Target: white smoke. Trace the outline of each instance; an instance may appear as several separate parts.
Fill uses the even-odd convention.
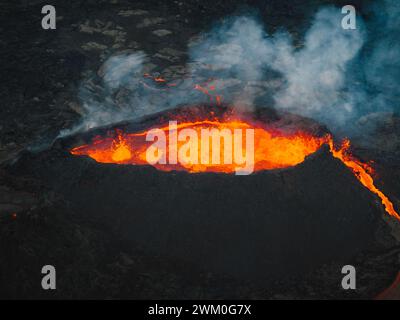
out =
[[[262,24],[250,17],[239,17],[212,31],[200,44],[193,47],[191,51],[191,57],[195,60],[205,64],[213,65],[219,78],[236,78],[245,83],[241,91],[229,93],[236,97],[230,99],[233,103],[244,99],[248,105],[253,104],[255,97],[250,90],[244,90],[246,83],[265,80],[272,71],[278,72],[284,83],[272,93],[275,109],[290,111],[305,116],[312,117],[333,127],[344,124],[355,114],[355,99],[349,94],[348,89],[351,78],[346,75],[347,66],[358,53],[363,44],[362,22],[359,18],[357,30],[344,30],[341,26],[341,20],[343,16],[338,8],[328,7],[320,10],[316,15],[310,28],[305,35],[303,45],[299,48],[295,48],[292,37],[289,33],[282,31],[270,36],[265,33]]]
[[[313,118],[325,124],[332,130],[354,127],[349,125],[360,117],[372,112],[393,110],[392,102],[399,97],[400,42],[396,41],[399,28],[400,4],[395,0],[386,0],[375,11],[375,18],[364,26],[361,16],[357,16],[357,30],[344,30],[341,25],[342,15],[339,7],[325,7],[318,11],[300,46],[295,46],[291,35],[283,30],[269,36],[261,23],[253,17],[245,16],[230,18],[209,32],[201,35],[197,41],[190,44],[188,71],[190,75],[172,90],[148,90],[143,85],[143,68],[147,58],[143,52],[115,55],[106,61],[98,74],[100,80],[89,79],[83,83],[80,96],[85,112],[82,123],[74,131],[138,117],[174,107],[181,104],[194,104],[208,101],[205,95],[192,88],[210,77],[224,84],[219,89],[225,102],[243,106],[252,107],[257,99],[257,106],[266,105]],[[363,54],[363,46],[366,42],[369,48]],[[378,24],[381,29],[377,34],[374,24]],[[371,93],[371,86],[375,91]]]
[[[128,54],[124,54],[113,56],[106,61],[103,67],[104,74],[103,79],[105,84],[112,89],[115,89],[119,87],[124,86],[135,85],[133,84],[135,74],[141,71],[145,58],[144,53],[138,52],[140,53]]]
[[[400,97],[400,39],[399,35],[400,27],[400,2],[396,0],[384,0],[380,6],[376,5],[374,9],[374,19],[370,29],[374,31],[369,34],[368,39],[370,44],[373,49],[367,53],[365,60],[361,61],[366,81],[370,88],[371,93],[367,97],[366,102],[369,111],[399,111],[400,107],[399,101]]]
[[[277,108],[291,111],[298,114],[315,118],[333,125],[340,125],[353,116],[355,109],[354,103],[346,90],[351,80],[346,74],[347,65],[358,53],[363,43],[363,36],[360,31],[360,22],[357,30],[343,30],[340,23],[342,17],[338,8],[328,8],[318,12],[311,27],[305,36],[304,45],[299,51],[291,48],[289,42],[290,36],[285,36],[276,42],[277,59],[271,67],[282,73],[286,81],[286,87],[274,95]]]
[[[225,101],[240,105],[252,105],[255,97],[247,90],[245,90],[246,83],[259,81],[263,79],[265,68],[268,64],[270,60],[274,58],[274,47],[269,40],[267,35],[263,29],[262,25],[250,17],[237,17],[207,34],[203,40],[191,46],[190,55],[191,59],[204,65],[212,66],[214,72],[217,78],[227,80],[236,79],[243,83],[241,90],[224,92]]]

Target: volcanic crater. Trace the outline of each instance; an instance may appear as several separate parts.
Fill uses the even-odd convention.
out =
[[[377,233],[383,227],[379,217],[387,213],[381,199],[362,184],[359,176],[331,151],[341,152],[326,138],[331,136],[326,128],[312,120],[288,113],[280,113],[268,108],[260,108],[253,112],[237,114],[228,106],[183,106],[133,121],[128,121],[59,139],[49,149],[35,153],[26,153],[10,167],[12,173],[33,175],[65,198],[70,209],[84,219],[98,223],[128,244],[169,260],[186,263],[193,266],[193,272],[214,272],[263,286],[288,277],[298,276],[328,263],[342,264],[364,253],[378,248]],[[98,161],[86,151],[80,154],[75,150],[90,150],[90,146],[101,146],[102,150],[119,147],[112,143],[119,137],[146,131],[150,128],[162,127],[172,119],[184,124],[196,120],[225,122],[229,119],[239,119],[258,128],[266,128],[277,137],[292,137],[298,134],[321,142],[300,161],[292,165],[271,167],[267,170],[261,166],[251,175],[239,176],[220,170],[189,170],[183,167],[171,167],[165,170],[147,164],[133,165],[128,161]],[[362,166],[367,174],[369,168]]]

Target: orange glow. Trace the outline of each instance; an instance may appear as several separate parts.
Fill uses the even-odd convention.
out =
[[[399,272],[396,277],[396,278],[390,287],[386,289],[378,295],[375,299],[376,300],[399,300],[400,298],[400,272]]]
[[[112,155],[112,160],[115,162],[120,162],[128,160],[132,157],[129,146],[126,145],[125,141],[121,141],[116,147]]]
[[[213,136],[206,138],[209,140],[207,153],[209,163],[205,165],[201,158],[201,146],[206,143],[205,138],[201,134],[201,129],[218,129],[221,133],[225,128],[232,132],[236,129],[242,129],[242,155],[246,154],[245,129],[254,129],[254,171],[282,168],[296,165],[304,161],[305,157],[314,152],[325,142],[324,138],[315,137],[303,132],[287,135],[277,132],[270,131],[264,128],[251,126],[248,122],[233,120],[226,121],[212,120],[203,120],[192,122],[184,122],[178,123],[176,131],[186,128],[194,129],[198,137],[196,144],[198,157],[192,162],[172,164],[153,164],[157,169],[165,171],[178,170],[183,170],[191,172],[217,172],[232,173],[237,165],[233,163],[224,163],[224,152],[232,153],[234,148],[234,141],[226,142],[223,136],[218,136],[221,145],[219,150],[221,162],[213,165],[212,158]],[[146,157],[146,150],[155,142],[146,140],[146,136],[150,130],[136,133],[118,133],[117,138],[108,137],[95,139],[92,144],[80,146],[70,150],[73,155],[87,155],[99,162],[143,165],[148,164]],[[176,145],[170,138],[169,126],[165,126],[159,129],[165,133],[168,148],[165,157],[169,158],[170,151],[178,152],[183,145],[195,143],[191,140],[185,141],[178,141]]]
[[[95,138],[91,144],[79,146],[71,150],[72,155],[86,155],[101,163],[131,164],[138,165],[147,165],[151,162],[153,166],[162,171],[183,170],[191,173],[210,172],[233,173],[238,166],[235,162],[224,163],[225,152],[234,153],[235,144],[233,140],[226,140],[222,137],[218,136],[220,142],[219,157],[222,161],[215,165],[212,160],[213,156],[212,143],[207,144],[201,133],[202,129],[218,129],[218,133],[225,129],[232,131],[236,129],[242,129],[242,136],[241,155],[246,154],[246,139],[245,135],[246,129],[254,129],[254,171],[259,171],[291,167],[303,162],[307,156],[314,153],[324,144],[328,144],[332,155],[346,165],[363,185],[379,197],[387,212],[392,216],[400,220],[400,216],[395,210],[393,204],[383,192],[377,188],[372,177],[373,173],[372,167],[356,159],[350,152],[350,141],[346,139],[340,147],[336,147],[331,136],[318,137],[306,132],[285,133],[259,126],[255,126],[243,120],[203,120],[188,122],[179,122],[175,129],[175,133],[171,133],[168,125],[158,129],[165,134],[167,147],[165,155],[155,151],[150,158],[146,152],[155,141],[146,141],[146,136],[151,129],[135,133],[126,133],[118,132],[115,139],[111,136]],[[172,153],[178,154],[184,145],[189,150],[197,149],[194,155],[190,154],[189,160],[172,164],[168,162]],[[170,134],[178,135],[181,130],[186,128],[194,129],[198,137],[197,141],[173,139]],[[207,145],[206,156],[207,162],[202,161],[202,144]],[[166,163],[154,163],[163,158],[167,159]],[[208,142],[212,141],[213,137],[207,137]]]
[[[395,210],[393,204],[386,195],[375,186],[374,181],[371,175],[373,173],[373,169],[367,164],[361,162],[353,157],[349,152],[350,144],[350,140],[344,140],[341,147],[337,150],[334,146],[333,140],[330,138],[328,142],[330,147],[331,152],[334,157],[342,161],[354,174],[361,183],[372,192],[376,194],[380,199],[386,210],[390,215],[400,220],[400,216]]]
[[[222,95],[210,93],[217,90],[215,85],[210,85],[207,83],[206,83],[202,85],[200,84],[196,84],[194,87],[194,89],[199,91],[206,95],[210,98],[210,102],[213,103],[215,98],[215,102],[217,106],[220,106],[222,102]]]
[[[146,78],[150,78],[154,80],[156,82],[165,82],[167,81],[163,78],[159,76],[154,77],[147,73],[145,73],[144,76]]]

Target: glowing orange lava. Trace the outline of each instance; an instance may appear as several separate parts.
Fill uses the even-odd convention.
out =
[[[376,194],[380,199],[386,210],[390,215],[400,220],[400,216],[395,210],[392,202],[388,198],[385,194],[376,187],[373,179],[371,174],[373,173],[373,168],[367,164],[361,162],[353,157],[349,152],[350,144],[350,140],[344,140],[341,147],[338,149],[335,148],[332,138],[329,138],[328,142],[330,147],[331,152],[334,157],[342,161],[354,174],[361,183],[372,192]]]
[[[384,193],[377,188],[372,177],[373,169],[368,165],[356,159],[350,152],[350,143],[347,139],[340,147],[336,147],[331,136],[318,137],[305,132],[286,133],[255,126],[243,120],[202,120],[190,122],[179,122],[173,132],[168,125],[158,129],[164,133],[168,147],[165,154],[158,152],[152,153],[151,160],[147,152],[154,142],[145,140],[151,129],[135,133],[128,133],[118,132],[117,137],[96,137],[92,143],[74,148],[70,151],[74,155],[86,155],[101,163],[131,164],[138,165],[148,165],[150,160],[152,165],[161,171],[182,170],[193,173],[200,172],[212,172],[233,173],[239,164],[227,161],[226,155],[238,153],[243,157],[246,153],[246,139],[245,135],[246,129],[254,129],[254,156],[252,165],[255,171],[283,168],[294,166],[304,161],[307,156],[315,152],[324,144],[328,144],[332,155],[344,163],[364,186],[379,197],[387,212],[392,216],[400,220],[400,216],[395,210],[393,204]],[[242,131],[240,150],[235,150],[235,140],[220,134],[222,132],[234,132],[238,129]],[[179,140],[176,135],[183,129],[193,129],[197,139],[193,140],[189,139]],[[184,154],[185,162],[179,162],[172,164],[167,161],[163,163],[156,162],[163,157],[167,160],[189,151],[190,155]],[[217,136],[212,135],[205,138],[201,135],[203,129],[217,129]],[[216,147],[214,142],[218,142],[218,154],[213,154],[212,146]],[[214,155],[222,161],[217,163],[213,162]]]
[[[183,129],[188,128],[194,129],[197,134],[198,141],[189,140],[183,141],[172,141],[169,125],[158,129],[165,133],[168,147],[166,156],[167,160],[172,152],[177,152],[185,145],[189,150],[188,144],[196,143],[197,155],[193,160],[185,163],[169,164],[152,164],[157,168],[164,171],[181,170],[192,172],[217,172],[232,173],[237,164],[225,162],[225,153],[234,153],[235,142],[233,138],[228,139],[220,132],[233,132],[238,129],[254,129],[254,171],[291,167],[304,161],[305,157],[315,152],[325,142],[325,138],[318,137],[302,132],[290,135],[285,135],[262,128],[255,128],[246,122],[234,120],[230,121],[203,120],[201,121],[177,123],[177,132]],[[145,154],[154,141],[146,141],[146,136],[150,130],[136,133],[118,133],[117,138],[107,137],[97,137],[92,144],[80,146],[70,150],[73,155],[87,155],[99,162],[106,163],[133,164],[140,165],[149,164]],[[216,142],[215,138],[220,143],[218,151],[220,155],[220,161],[217,165],[213,163],[213,148]],[[219,129],[216,133],[206,138],[201,135],[202,129]],[[245,131],[241,131],[242,148],[241,155],[246,155]],[[203,152],[206,145],[206,161],[200,161]]]

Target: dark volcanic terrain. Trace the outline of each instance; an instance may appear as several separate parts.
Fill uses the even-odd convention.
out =
[[[210,174],[164,173],[149,167],[105,165],[84,157],[72,157],[55,139],[61,130],[73,127],[86,112],[77,97],[82,78],[91,73],[97,74],[106,59],[116,53],[142,50],[149,55],[144,70],[172,81],[186,76],[187,44],[203,30],[225,16],[249,7],[259,9],[267,30],[273,31],[282,25],[293,34],[299,46],[310,18],[322,4],[347,4],[347,1],[250,1],[223,0],[205,1],[129,1],[125,0],[83,1],[51,1],[57,10],[57,30],[51,31],[41,30],[41,1],[30,1],[1,1],[0,6],[0,68],[2,76],[0,90],[0,298],[74,298],[199,299],[230,298],[275,299],[303,298],[308,299],[373,298],[391,285],[400,269],[400,224],[386,214],[376,198],[358,183],[354,176],[324,149],[313,155],[298,167],[256,174],[249,177]],[[361,136],[353,141],[355,155],[364,160],[374,160],[380,186],[400,210],[400,117],[383,114],[372,138],[365,142]],[[346,263],[357,267],[357,291],[344,291],[341,287],[341,269]],[[57,267],[57,291],[41,290],[41,269],[46,263]],[[369,118],[364,118],[358,125],[368,125]]]

